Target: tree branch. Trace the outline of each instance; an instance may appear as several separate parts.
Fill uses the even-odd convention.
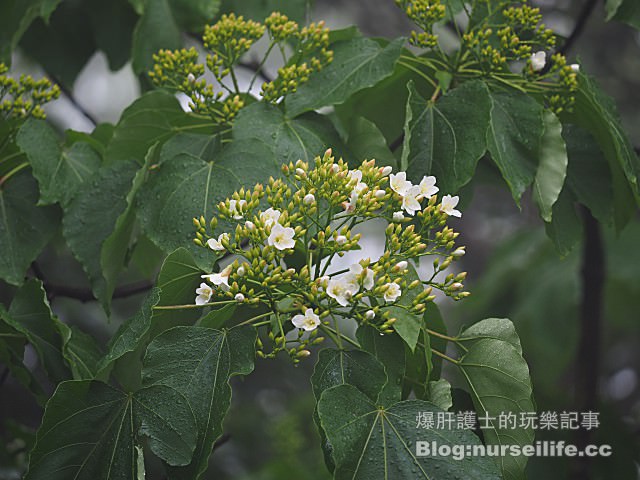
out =
[[[573,30],[562,46],[557,52],[565,55],[573,46],[576,41],[582,33],[585,27],[587,22],[594,10],[598,0],[587,0],[579,14]]]
[[[44,287],[47,293],[47,296],[50,301],[57,297],[63,297],[76,299],[84,303],[97,300],[97,299],[90,288],[53,284],[48,281],[37,263],[33,261],[31,268],[36,278],[42,281]],[[154,284],[146,280],[123,285],[116,287],[112,295],[112,299],[127,298],[150,290]]]

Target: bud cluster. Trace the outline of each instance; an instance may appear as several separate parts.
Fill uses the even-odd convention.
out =
[[[317,157],[311,165],[302,161],[282,166],[283,178],[270,178],[266,186],[259,184],[252,189],[242,188],[217,206],[218,213],[208,224],[204,218],[194,219],[196,234],[195,243],[223,255],[234,256],[233,262],[218,273],[203,275],[203,283],[197,291],[196,304],[205,305],[219,301],[234,301],[250,307],[261,308],[254,324],[267,326],[273,347],[267,354],[261,341],[259,347],[260,355],[270,357],[281,351],[287,351],[295,363],[308,354],[308,347],[321,341],[318,330],[333,338],[340,336],[336,319],[347,318],[376,327],[382,333],[393,333],[399,308],[417,316],[425,312],[427,303],[434,300],[433,289],[437,289],[454,299],[465,298],[462,283],[466,274],[440,274],[465,253],[465,248],[454,245],[457,233],[445,225],[449,216],[462,216],[455,208],[458,198],[446,195],[438,202],[435,177],[426,177],[416,186],[407,180],[404,172],[392,173],[391,167],[377,167],[374,160],[363,162],[359,168],[352,169],[341,159],[336,161],[329,149],[322,158]],[[384,253],[375,260],[363,254],[360,260],[343,269],[336,266],[335,259],[350,251],[360,250],[360,234],[353,229],[373,219],[386,221]],[[433,276],[426,280],[420,280],[413,265],[425,256],[435,256]],[[286,333],[296,328],[299,334],[293,338]]]
[[[444,19],[446,14],[446,7],[442,4],[441,0],[396,0],[396,4],[403,10],[411,20],[423,30],[423,32],[412,31],[409,40],[411,44],[420,48],[430,49],[437,47],[437,35],[433,33],[433,26]]]
[[[60,88],[56,85],[52,85],[48,79],[44,78],[35,81],[31,76],[25,75],[21,75],[18,80],[7,75],[8,68],[5,64],[0,62],[0,115],[5,119],[23,119],[31,116],[31,117],[43,119],[45,115],[42,105],[58,98],[60,94]]]
[[[196,113],[210,116],[215,124],[228,125],[244,105],[243,94],[249,94],[253,81],[247,90],[241,92],[233,69],[255,43],[267,32],[271,43],[258,67],[262,67],[272,50],[276,47],[282,52],[285,66],[278,70],[278,76],[273,80],[263,84],[261,94],[265,101],[276,103],[286,95],[295,92],[299,85],[309,80],[310,74],[320,70],[333,59],[333,53],[329,48],[329,34],[323,23],[313,23],[303,28],[282,14],[274,12],[262,24],[231,13],[222,16],[216,24],[206,27],[203,37],[203,44],[211,53],[207,54],[205,62],[220,86],[231,94],[224,99],[223,91],[214,91],[214,87],[201,77],[205,74],[205,65],[200,63],[199,52],[194,48],[173,51],[161,50],[154,55],[154,66],[149,75],[154,85],[183,93],[190,99],[189,108]],[[234,85],[227,86],[224,79],[230,75]],[[288,49],[294,50],[287,58]]]

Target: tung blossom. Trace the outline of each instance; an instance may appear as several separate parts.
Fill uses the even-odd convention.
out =
[[[418,196],[419,196],[421,191],[419,186],[411,186],[402,197],[402,207],[409,215],[414,216],[415,212],[420,211],[421,207]]]
[[[213,295],[213,291],[211,287],[207,284],[203,282],[200,286],[196,291],[197,296],[195,300],[196,305],[203,305],[207,304]]]
[[[303,329],[306,331],[311,331],[316,329],[320,324],[320,320],[319,316],[315,314],[311,308],[305,310],[304,315],[300,314],[294,316],[291,321],[295,327]]]
[[[221,244],[224,240],[228,241],[229,239],[229,234],[227,233],[223,233],[221,234],[220,234],[217,240],[213,238],[209,239],[207,242],[207,244],[212,250],[217,251],[225,251],[225,247]]]
[[[391,189],[400,195],[404,196],[412,186],[412,183],[406,179],[406,172],[399,172],[396,174],[390,174],[390,185]]]
[[[219,273],[203,275],[201,275],[201,278],[206,279],[214,285],[220,287],[224,291],[229,290],[229,286],[228,282],[230,273],[231,273],[232,267],[228,266]]]
[[[419,185],[420,190],[419,199],[425,198],[429,198],[434,195],[439,191],[439,188],[435,186],[436,182],[435,176],[424,176],[421,181]]]
[[[462,216],[461,212],[455,209],[458,204],[459,200],[458,196],[445,195],[442,199],[440,206],[440,210],[450,216],[458,217]]]
[[[400,286],[396,283],[392,282],[384,285],[386,289],[383,296],[385,301],[388,303],[391,303],[397,300],[402,294]]]
[[[329,281],[326,292],[328,296],[335,299],[341,306],[348,306],[353,295],[357,293],[360,287],[354,275],[346,275],[341,278],[333,278]]]
[[[294,248],[295,244],[294,236],[295,232],[293,228],[289,227],[284,227],[278,223],[275,223],[271,229],[271,232],[267,240],[269,245],[273,246],[279,250],[284,250]]]
[[[242,209],[246,206],[247,202],[243,199],[239,200],[229,200],[229,209],[233,219],[238,220],[242,219],[243,217]]]
[[[278,222],[281,214],[279,210],[274,209],[270,207],[266,210],[260,214],[260,218],[264,225],[268,226]]]
[[[348,276],[352,275],[356,282],[360,282],[366,290],[371,290],[374,286],[375,283],[374,278],[374,273],[372,269],[368,268],[363,268],[360,263],[354,263],[349,268],[349,272]]]
[[[539,51],[532,54],[530,58],[531,66],[532,70],[535,72],[539,71],[543,69],[546,63],[546,52],[542,51]]]

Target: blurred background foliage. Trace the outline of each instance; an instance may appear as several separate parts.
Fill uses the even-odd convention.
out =
[[[7,61],[13,52],[12,70],[48,76],[63,87],[63,97],[48,107],[49,120],[61,131],[68,129],[90,131],[101,122],[116,122],[124,108],[150,86],[141,74],[151,67],[151,54],[158,49],[191,45],[204,24],[212,22],[223,12],[231,11],[260,20],[274,10],[281,10],[295,20],[325,20],[333,30],[355,24],[365,35],[391,38],[408,34],[411,24],[391,0],[316,0],[312,6],[305,0],[186,1],[172,0],[133,1],[63,0],[2,0],[0,7],[0,55]],[[467,302],[441,305],[451,332],[485,317],[509,317],[514,321],[530,365],[538,411],[575,410],[576,360],[580,327],[582,253],[580,245],[562,258],[545,234],[530,197],[525,198],[519,211],[493,171],[482,162],[472,184],[464,192],[464,217],[459,227],[468,255],[463,259],[472,296]],[[294,369],[288,361],[257,362],[256,373],[245,379],[234,379],[234,398],[222,440],[214,453],[208,478],[258,480],[293,478],[315,479],[328,478],[312,417],[314,404],[309,382],[314,362],[313,358]],[[614,457],[593,461],[592,479],[639,479],[640,439],[640,224],[637,215],[621,233],[604,230],[606,276],[599,370],[590,373],[598,378],[601,424],[593,441],[613,445]],[[633,145],[640,146],[640,33],[631,27],[616,21],[607,22],[603,3],[589,0],[540,0],[531,2],[541,8],[547,25],[566,38],[579,27],[567,55],[570,62],[578,58],[584,70],[597,78],[605,91],[614,98]],[[0,403],[0,478],[18,478],[41,417],[41,406],[2,368]],[[142,294],[114,300],[112,318],[108,320],[98,303],[60,296],[51,299],[54,312],[67,323],[76,324],[104,343],[141,302]],[[86,276],[60,240],[37,260],[50,284],[85,287]],[[572,466],[567,458],[531,458],[529,465],[529,478],[569,478]],[[156,264],[140,262],[156,249],[148,241],[137,246],[148,255],[134,256],[122,283],[137,282],[152,275]],[[570,432],[539,432],[538,438],[571,439]],[[44,381],[34,355],[27,350],[26,363]],[[6,304],[14,288],[0,284],[0,301]],[[383,101],[405,108],[394,96]],[[252,57],[245,60],[247,75],[251,75]],[[353,104],[342,108],[367,109],[366,105]],[[147,471],[149,478],[157,478],[152,465]],[[265,71],[274,71],[278,65],[266,65]],[[401,132],[402,124],[388,127]]]

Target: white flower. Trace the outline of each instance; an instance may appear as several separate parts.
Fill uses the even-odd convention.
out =
[[[368,189],[368,185],[366,183],[360,182],[356,184],[357,185],[353,188],[352,192],[358,194],[358,195]]]
[[[341,278],[332,278],[329,282],[327,288],[327,294],[338,302],[342,306],[347,306],[349,303],[353,295],[358,292],[359,286],[354,275],[346,275]]]
[[[448,215],[458,217],[462,216],[461,212],[455,209],[458,204],[459,200],[458,196],[445,195],[441,201],[440,210]]]
[[[392,217],[394,221],[400,221],[404,219],[404,216],[402,211],[396,211],[398,212],[394,212]]]
[[[533,54],[532,54],[530,59],[532,70],[537,72],[543,69],[546,63],[546,53],[543,51],[539,51]]]
[[[573,73],[579,73],[580,69],[580,65],[578,64],[571,64],[570,67]]]
[[[284,227],[276,222],[273,226],[270,234],[268,238],[268,244],[274,246],[277,250],[282,250],[294,248],[295,244],[294,236],[295,232],[293,228],[289,227]]]
[[[266,210],[260,214],[260,218],[264,225],[268,226],[278,222],[281,214],[281,212],[270,207]]]
[[[419,198],[429,198],[438,192],[439,188],[435,186],[436,182],[436,178],[433,176],[424,176],[419,185],[420,191]]]
[[[396,283],[392,282],[384,285],[387,288],[383,296],[385,301],[388,303],[391,303],[401,296],[401,287]]]
[[[204,275],[201,275],[201,277],[209,281],[216,286],[220,287],[223,291],[227,291],[229,288],[228,281],[232,268],[230,265],[220,272],[220,273]]]
[[[371,290],[374,286],[375,283],[374,278],[374,273],[372,269],[368,268],[364,268],[358,263],[354,263],[349,268],[350,274],[354,275],[356,281],[361,280],[362,284],[366,290]]]
[[[347,202],[343,202],[342,206],[345,210],[345,212],[350,213],[354,211],[355,210],[358,198],[358,194],[355,190],[351,192],[349,201]]]
[[[312,194],[310,193],[304,196],[306,197],[303,198],[303,202],[308,205],[313,204],[315,201],[315,196]]]
[[[234,298],[237,302],[241,303],[245,301],[245,296],[241,293],[237,293]]]
[[[420,195],[420,186],[411,186],[402,196],[402,207],[409,215],[413,216],[416,211],[420,211],[421,207],[417,197]]]
[[[365,312],[365,317],[367,320],[371,320],[375,318],[375,313],[373,310],[369,310]]]
[[[400,271],[405,270],[408,266],[408,262],[403,260],[402,260],[395,265],[395,269],[396,269]]]
[[[221,234],[220,234],[217,240],[212,238],[207,241],[207,244],[212,250],[217,251],[223,251],[226,249],[225,248],[222,244],[223,240],[227,240],[228,242],[229,237],[229,233],[223,233]]]
[[[397,174],[390,174],[390,185],[393,191],[394,191],[400,195],[404,196],[407,192],[413,185],[410,181],[406,180],[406,172],[400,172]]]
[[[243,217],[242,210],[247,204],[246,200],[242,199],[237,201],[235,200],[229,200],[229,209],[233,219],[239,220]]]
[[[344,245],[347,241],[347,240],[346,236],[340,235],[336,237],[335,241],[339,246]]]
[[[208,303],[213,293],[212,288],[207,284],[203,282],[200,286],[196,291],[197,296],[195,300],[196,305],[203,305]]]
[[[245,223],[245,227],[250,231],[256,230],[255,229],[255,225],[254,223],[250,221],[246,221]]]
[[[386,194],[385,190],[381,190],[381,189],[375,191],[374,196],[377,199],[382,199]]]
[[[361,182],[362,178],[362,171],[358,170],[351,170],[347,173],[347,177],[352,181],[355,180],[355,184]]]
[[[304,329],[306,331],[311,331],[316,329],[320,324],[320,320],[319,316],[315,314],[311,308],[307,308],[304,315],[299,314],[294,316],[291,321],[295,327]]]
[[[380,171],[382,176],[386,176],[390,174],[392,171],[392,167],[390,166],[386,166],[382,168],[381,169]]]

